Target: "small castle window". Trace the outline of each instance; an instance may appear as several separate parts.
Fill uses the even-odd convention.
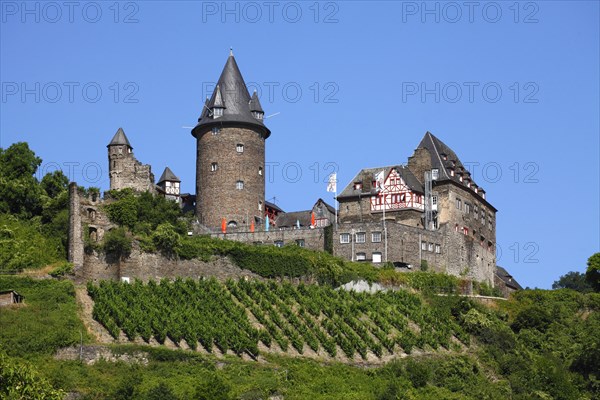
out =
[[[341,234],[340,235],[340,243],[345,244],[350,243],[350,234],[348,233],[343,233]]]
[[[236,189],[240,190],[244,189],[244,181],[238,180],[236,183]]]
[[[366,234],[363,232],[359,232],[357,233],[356,234],[356,243],[365,243],[366,241]]]
[[[372,262],[375,263],[381,263],[382,259],[382,253],[380,252],[373,252],[372,255]]]
[[[274,243],[276,247],[282,247],[284,246],[284,242],[281,240],[276,240]]]
[[[459,210],[463,209],[462,208],[462,202],[460,198],[457,198],[456,201],[456,208]]]
[[[428,251],[433,252],[434,250],[433,243],[428,243]]]
[[[239,153],[243,153],[244,151],[244,145],[242,144],[237,144],[236,147],[236,151]]]
[[[237,226],[237,222],[235,221],[229,221],[228,225],[226,225],[230,228],[236,228]]]
[[[441,252],[441,245],[439,244],[435,244],[435,253],[440,254]]]
[[[305,240],[303,239],[298,239],[297,238],[296,243],[299,247],[305,247]]]
[[[128,148],[128,153],[131,154],[132,153],[132,149],[130,148]]]
[[[212,130],[212,135],[216,136],[217,135],[220,133],[220,128],[216,127],[213,127]]]
[[[212,163],[211,164],[211,171],[214,172],[218,170],[218,163],[214,162]]]
[[[450,170],[450,176],[455,176],[455,172],[454,169],[450,169],[449,172]]]
[[[113,160],[112,165],[113,168],[116,168],[116,160]]]
[[[258,211],[262,211],[263,207],[263,205],[262,201],[259,201],[258,204]]]
[[[360,253],[356,253],[356,261],[365,261],[366,259],[366,253],[362,252],[358,252]]]
[[[372,241],[373,243],[377,243],[381,242],[381,232],[372,232]]]
[[[433,180],[437,180],[439,177],[439,169],[432,169],[431,173],[432,179]]]
[[[263,168],[261,167],[259,167],[258,172],[259,176],[262,176],[263,174]]]
[[[427,249],[427,243],[423,241],[422,243],[421,241],[421,250],[426,251]]]

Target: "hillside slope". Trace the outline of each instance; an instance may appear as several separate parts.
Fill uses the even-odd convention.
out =
[[[85,398],[176,399],[200,398],[219,399],[308,399],[388,399],[401,398],[424,399],[591,399],[599,397],[598,372],[600,350],[598,341],[600,296],[596,294],[583,295],[569,290],[551,291],[523,291],[489,309],[464,298],[431,296],[417,293],[402,294],[401,300],[334,292],[324,287],[292,287],[268,283],[264,289],[256,282],[238,282],[215,286],[221,294],[231,293],[231,306],[248,310],[242,292],[251,297],[255,308],[266,303],[284,319],[285,303],[300,320],[300,307],[330,339],[338,337],[326,331],[325,320],[342,321],[347,306],[356,321],[370,328],[383,323],[376,314],[390,318],[393,314],[381,308],[388,301],[399,301],[392,307],[408,319],[408,331],[415,331],[416,343],[410,356],[393,360],[380,367],[365,368],[357,365],[324,360],[328,354],[319,347],[323,360],[277,355],[267,351],[261,336],[259,361],[248,361],[237,356],[216,356],[197,352],[136,345],[109,345],[114,353],[146,352],[148,365],[123,362],[98,362],[92,365],[81,364],[77,361],[55,360],[52,355],[61,347],[93,342],[78,319],[73,285],[67,281],[44,280],[39,281],[18,277],[0,277],[0,290],[12,288],[25,296],[26,304],[0,309],[0,347],[11,359],[21,363],[25,359],[56,388],[79,393]],[[129,286],[153,295],[159,301],[169,299],[159,291],[160,285],[148,292],[148,286]],[[433,350],[433,340],[450,337],[450,350]],[[202,296],[202,284],[216,285],[210,281],[194,282],[196,296]],[[453,336],[460,336],[459,331],[464,331],[469,345],[455,343]],[[258,319],[246,314],[252,328],[262,332]],[[448,321],[455,323],[450,336],[440,335]],[[307,339],[297,330],[305,352],[312,351]],[[400,332],[390,321],[390,338],[398,338]],[[426,337],[421,321],[432,326],[430,338]],[[394,354],[400,355],[407,350],[394,343]],[[293,292],[300,296],[305,291],[311,294],[306,300],[295,298]],[[177,320],[177,312],[169,311],[164,318]],[[354,362],[364,362],[359,351],[355,349]],[[291,355],[298,352],[286,335]],[[222,342],[232,349],[236,345],[226,337]],[[378,359],[372,350],[367,350],[367,359]],[[265,306],[265,319],[270,321],[271,311]],[[339,345],[337,357],[347,357]],[[376,344],[379,339],[369,330],[369,336]],[[277,340],[271,340],[271,347],[278,348]],[[168,285],[192,285],[183,281]],[[274,323],[284,337],[285,330]],[[383,345],[383,358],[389,352]],[[293,333],[297,326],[288,323]],[[237,348],[246,354],[251,349]],[[418,349],[421,344],[428,354]],[[197,319],[201,324],[208,317]]]

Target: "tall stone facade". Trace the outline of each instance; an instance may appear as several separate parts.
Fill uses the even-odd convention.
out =
[[[263,123],[264,112],[256,94],[250,96],[234,57],[230,54],[211,98],[207,99],[197,125],[191,132],[196,139],[197,148],[196,165],[196,214],[200,223],[210,228],[219,228],[224,220],[229,228],[250,227],[251,223],[260,224],[265,216],[265,140],[270,136],[270,131]]]
[[[133,149],[122,128],[119,128],[111,141],[107,146],[108,150],[110,185],[110,190],[118,190],[126,188],[130,188],[136,191],[141,192],[149,191],[154,194],[155,190],[154,176],[151,170],[151,166],[143,164],[134,157]]]
[[[427,132],[406,165],[400,165],[361,170],[338,196],[340,204],[338,232],[334,238],[335,254],[354,260],[365,260],[377,263],[387,261],[419,267],[422,259],[426,261],[431,269],[488,283],[493,286],[496,261],[495,208],[485,199],[485,191],[474,182],[456,154],[435,136]],[[431,198],[431,210],[432,220],[427,227],[425,215],[427,198]],[[431,191],[427,193],[426,172],[431,178]],[[387,235],[387,253],[384,243]]]

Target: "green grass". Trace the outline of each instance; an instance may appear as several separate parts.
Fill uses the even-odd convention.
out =
[[[23,304],[7,307],[0,309],[0,345],[9,355],[27,358],[38,355],[47,355],[52,354],[59,348],[71,345],[80,342],[80,332],[83,332],[84,340],[88,339],[82,323],[77,316],[77,308],[73,283],[69,281],[39,280],[15,276],[16,277],[0,277],[0,291],[11,289],[26,297]]]

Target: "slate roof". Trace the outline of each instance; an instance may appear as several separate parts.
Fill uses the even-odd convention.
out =
[[[453,150],[438,138],[430,132],[426,132],[418,147],[427,149],[431,157],[431,164],[433,169],[437,168],[439,171],[439,177],[434,184],[440,183],[446,181],[450,181],[462,187],[466,190],[471,190],[475,195],[480,197],[481,201],[485,203],[495,211],[498,211],[485,199],[480,195],[486,191],[481,188],[472,180],[470,172],[466,169],[461,161]],[[468,187],[464,181],[468,178],[471,182],[471,188]],[[450,173],[450,169],[454,169],[454,177]],[[463,182],[459,181],[461,173],[463,177]],[[478,193],[475,194],[474,188],[478,187]]]
[[[159,184],[165,181],[169,181],[180,182],[182,181],[171,171],[169,167],[166,167],[161,176],[157,184]]]
[[[255,111],[259,112],[264,113],[264,110],[263,110],[259,99],[256,91],[254,91],[250,103],[250,112]]]
[[[129,141],[122,128],[119,128],[118,130],[113,137],[111,141],[107,146],[108,147],[114,145],[126,145],[132,148],[132,147]]]
[[[506,269],[500,266],[496,266],[496,274],[507,286],[512,288],[516,290],[523,290],[523,288]]]
[[[394,167],[395,168],[409,188],[414,191],[420,193],[424,193],[423,186],[410,170],[406,167],[401,165],[394,165],[382,167],[362,169],[350,182],[338,196],[339,199],[361,196],[370,196],[376,194],[376,189],[372,186],[372,182],[375,178],[375,174],[376,174],[383,170],[386,178]],[[362,182],[362,189],[357,190],[353,188],[355,182]]]
[[[195,136],[199,133],[199,128],[204,128],[212,126],[220,126],[228,123],[234,125],[250,125],[257,127],[265,132],[266,137],[270,136],[270,131],[261,120],[254,118],[251,108],[261,108],[253,111],[262,111],[258,97],[253,102],[233,54],[230,54],[224,67],[214,92],[203,108],[201,115],[196,126],[192,131],[192,135]],[[224,107],[223,116],[214,118],[210,109],[216,106],[219,107]]]
[[[275,210],[282,213],[285,212],[282,209],[275,204],[268,201],[265,201],[265,206]]]
[[[332,206],[326,202],[321,198],[319,198],[315,204],[315,206],[320,202],[322,202],[324,204],[328,211],[334,214],[336,214],[336,209]],[[314,210],[314,205],[313,208]]]
[[[277,227],[295,227],[298,220],[302,227],[307,227],[311,225],[311,218],[312,210],[307,210],[305,211],[287,212],[278,216],[276,221]]]

